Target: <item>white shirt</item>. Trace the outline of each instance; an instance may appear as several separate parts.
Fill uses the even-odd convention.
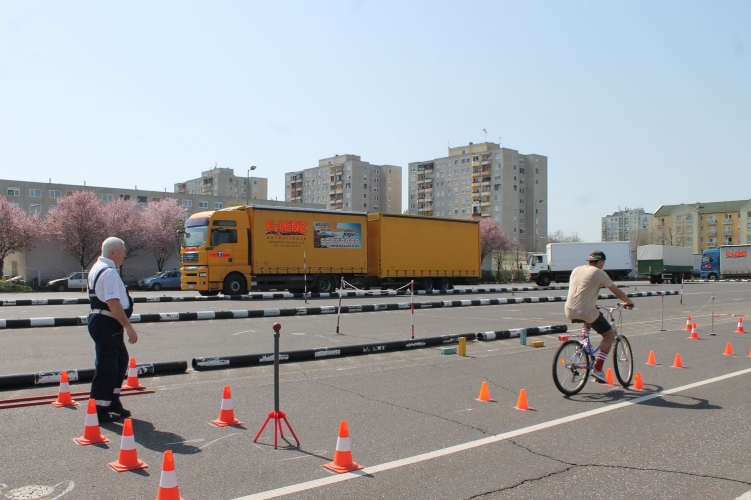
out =
[[[111,259],[100,256],[89,272],[88,279],[90,289],[99,271],[104,268],[109,268],[103,271],[96,284],[94,291],[98,299],[105,301],[118,298],[124,310],[131,306],[130,304],[125,286],[117,271],[115,264]]]

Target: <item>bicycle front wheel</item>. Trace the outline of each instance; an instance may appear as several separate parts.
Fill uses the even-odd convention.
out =
[[[624,335],[620,335],[616,340],[614,350],[614,356],[613,360],[616,377],[623,387],[627,387],[631,384],[633,376],[633,355],[629,341]]]
[[[585,385],[590,372],[587,353],[583,349],[580,343],[575,340],[568,340],[561,345],[556,352],[553,362],[552,369],[552,373],[554,382],[559,391],[566,395],[574,395],[581,391]]]

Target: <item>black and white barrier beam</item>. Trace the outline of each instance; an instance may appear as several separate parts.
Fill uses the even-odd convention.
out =
[[[29,387],[38,385],[53,384],[59,384],[62,371],[57,371],[22,374],[4,375],[0,377],[0,388],[19,387]],[[188,362],[184,361],[157,362],[153,363],[137,364],[138,376],[150,376],[174,373],[182,373],[188,370]],[[69,382],[84,382],[92,380],[94,375],[94,368],[89,369],[71,370],[67,371]]]
[[[328,358],[354,356],[425,348],[441,345],[458,343],[460,337],[469,340],[475,340],[477,336],[473,333],[462,334],[425,338],[344,346],[318,348],[283,352],[279,352],[279,362],[297,362]],[[192,368],[198,371],[232,368],[274,363],[274,353],[262,353],[260,354],[226,356],[206,358],[193,358],[192,363]]]
[[[487,341],[507,339],[520,336],[522,330],[526,330],[526,335],[529,336],[541,335],[553,333],[567,333],[568,325],[553,325],[551,326],[546,326],[527,328],[523,328],[507,330],[483,332],[477,333],[477,341]]]
[[[278,308],[250,310],[212,311],[134,314],[130,318],[131,323],[142,323],[234,319],[331,314],[337,314],[337,306],[320,306],[322,307]],[[553,297],[521,297],[490,299],[476,299],[414,303],[414,309],[436,309],[440,308],[497,305],[554,302],[564,302],[567,296],[557,296]],[[85,325],[87,321],[86,315],[70,318],[0,319],[0,329],[16,329],[25,328]],[[341,306],[341,313],[351,313],[387,311],[410,309],[412,304],[408,302]],[[680,291],[659,291],[655,292],[637,292],[626,294],[630,297],[640,297],[674,295],[679,295]],[[599,299],[616,299],[614,294],[601,294]]]

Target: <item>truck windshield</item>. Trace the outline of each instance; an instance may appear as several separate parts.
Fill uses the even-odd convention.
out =
[[[206,242],[206,238],[208,230],[208,217],[199,217],[194,219],[187,219],[185,226],[185,232],[183,235],[183,239],[182,243],[184,247],[193,246],[204,246]]]
[[[534,264],[542,263],[542,256],[538,255],[531,255],[529,259],[529,266],[533,267],[536,265]]]
[[[702,263],[709,263],[713,262],[713,260],[712,256],[708,255],[704,255],[702,258]]]

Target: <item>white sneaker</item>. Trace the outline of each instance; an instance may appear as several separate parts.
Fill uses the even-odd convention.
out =
[[[593,370],[591,371],[591,375],[595,380],[596,382],[604,384],[607,384],[607,380],[602,370]]]

